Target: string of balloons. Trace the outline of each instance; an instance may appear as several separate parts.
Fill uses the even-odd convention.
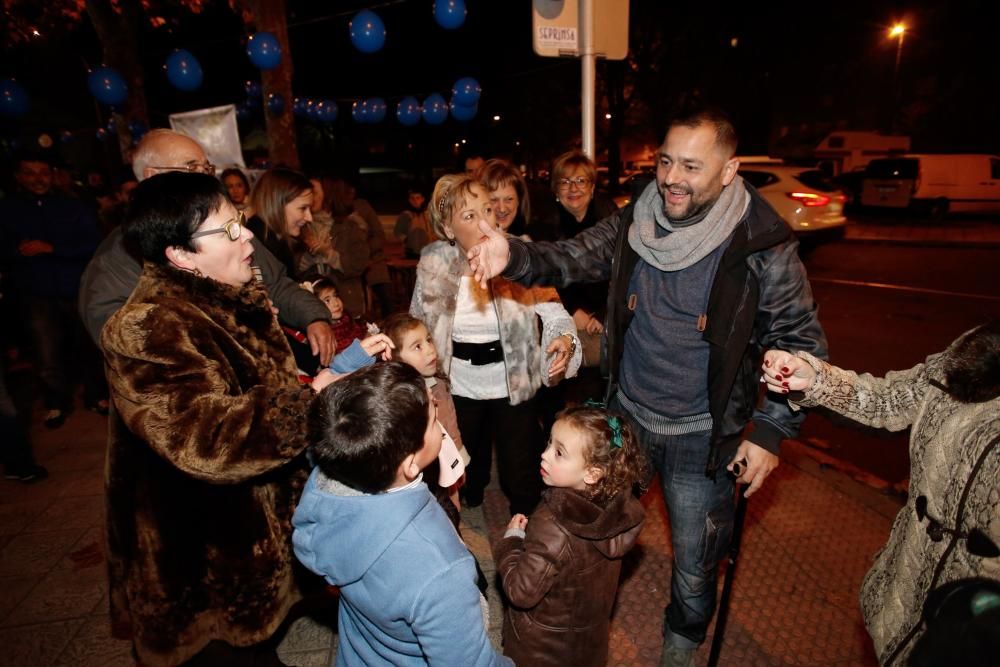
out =
[[[437,92],[427,96],[422,103],[414,96],[406,96],[396,104],[395,116],[402,125],[412,127],[422,120],[431,125],[441,125],[450,116],[458,121],[467,122],[477,116],[481,87],[472,77],[462,77],[452,88],[450,102]],[[199,89],[205,76],[201,64],[192,53],[184,49],[176,49],[165,58],[163,69],[170,84],[183,93]],[[360,53],[369,54],[382,50],[386,40],[386,30],[382,19],[372,10],[364,9],[355,14],[348,25],[351,43]],[[128,85],[120,73],[111,67],[101,65],[88,73],[88,89],[96,100],[113,110],[123,104],[128,99]],[[263,72],[279,67],[283,55],[280,41],[272,32],[258,32],[249,37],[245,51],[251,63]],[[13,78],[0,81],[0,115],[15,118],[25,115],[30,109],[30,98],[22,85]],[[271,93],[262,101],[260,83],[249,81],[244,85],[248,100],[237,106],[238,117],[245,118],[253,113],[254,105],[262,102],[268,113],[278,115],[285,113],[286,101],[280,93]],[[324,123],[333,123],[339,115],[335,100],[315,100],[296,97],[291,105],[295,115]],[[455,30],[463,25],[467,14],[464,0],[434,0],[433,15],[439,26],[447,30]],[[355,122],[365,124],[383,122],[389,107],[381,96],[354,101],[350,115]],[[104,139],[116,131],[115,123],[109,122],[108,127],[98,129],[98,138]],[[135,121],[128,127],[133,136],[146,133],[141,123]]]

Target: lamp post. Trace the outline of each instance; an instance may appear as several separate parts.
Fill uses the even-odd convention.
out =
[[[889,33],[890,39],[897,38],[897,46],[893,80],[894,96],[894,103],[890,123],[890,131],[895,132],[896,128],[896,120],[900,104],[901,90],[900,92],[899,75],[902,51],[906,30],[906,26],[901,23],[897,23],[890,28]]]

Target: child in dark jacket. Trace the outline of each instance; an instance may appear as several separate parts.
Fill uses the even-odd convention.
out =
[[[549,488],[529,521],[522,513],[513,516],[502,541],[493,549],[508,607],[504,628],[504,653],[520,665],[545,666],[550,665],[601,666],[607,663],[610,617],[618,585],[622,557],[635,543],[643,522],[645,512],[631,490],[645,479],[645,464],[637,441],[627,423],[602,408],[582,406],[567,409],[558,414],[541,461],[541,476]]]

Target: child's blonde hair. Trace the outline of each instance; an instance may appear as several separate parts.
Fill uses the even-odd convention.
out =
[[[611,413],[603,407],[583,405],[566,408],[556,415],[556,421],[565,421],[585,436],[583,455],[586,465],[600,468],[603,473],[601,479],[581,493],[597,504],[603,505],[622,492],[631,492],[634,486],[643,487],[647,477],[647,463],[632,429],[624,418]]]

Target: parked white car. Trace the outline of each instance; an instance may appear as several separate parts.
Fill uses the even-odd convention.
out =
[[[755,187],[766,200],[796,233],[804,235],[822,233],[841,234],[847,221],[844,211],[845,195],[823,172],[817,169],[774,162],[760,163],[750,162],[740,164],[739,173],[749,183]]]
[[[1000,157],[981,154],[914,154],[873,160],[866,166],[861,199],[863,206],[903,209],[907,208],[936,217],[942,217],[949,212],[994,213],[1000,210]]]

